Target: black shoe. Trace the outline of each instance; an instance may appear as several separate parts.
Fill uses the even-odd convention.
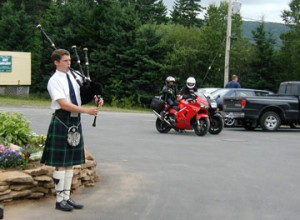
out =
[[[76,209],[82,209],[84,206],[75,202],[75,201],[70,198],[70,199],[66,201],[68,205],[69,205]]]
[[[72,211],[73,209],[73,207],[66,202],[68,201],[64,201],[64,200],[60,202],[56,202],[56,209],[64,211]]]

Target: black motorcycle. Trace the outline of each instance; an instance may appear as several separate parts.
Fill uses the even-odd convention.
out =
[[[203,96],[206,98],[209,104],[209,111],[210,127],[208,131],[209,133],[214,135],[218,134],[223,130],[224,126],[224,119],[220,112],[218,111],[217,104],[216,100],[209,94],[205,94],[201,93],[197,95]]]

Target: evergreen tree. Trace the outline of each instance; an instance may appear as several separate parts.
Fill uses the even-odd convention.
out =
[[[300,23],[300,0],[292,0],[289,4],[290,10],[284,10],[282,14],[282,17],[286,24],[290,25],[294,25],[294,27],[299,27]]]
[[[2,4],[0,14],[1,18],[0,23],[0,50],[9,51],[20,51],[27,52],[32,49],[33,42],[33,38],[34,34],[32,30],[32,24],[31,19],[26,13],[23,5],[19,11],[14,10],[13,4],[9,2]]]
[[[171,12],[171,19],[172,23],[176,24],[180,24],[186,27],[194,27],[192,26],[198,27],[198,28],[202,26],[202,21],[199,17],[199,15],[203,10],[205,8],[200,5],[201,0],[176,0],[175,3]]]
[[[165,58],[165,63],[162,69],[163,78],[161,78],[161,82],[164,82],[164,79],[169,75],[174,76],[177,80],[177,85],[182,86],[185,84],[185,80],[190,76],[194,76],[200,83],[201,76],[204,71],[205,66],[204,63],[205,61],[201,55],[203,54],[202,45],[204,41],[203,41],[200,30],[194,27],[192,28],[183,27],[182,25],[169,25],[167,26],[162,26],[160,27],[162,35],[164,36],[162,41],[166,48],[169,48],[167,54]]]
[[[168,22],[167,13],[167,9],[162,0],[137,0],[135,9],[139,16],[142,24],[150,23],[153,24],[165,24]]]
[[[288,10],[284,10],[282,16],[286,24],[290,26],[290,31],[282,35],[281,38],[283,42],[283,47],[280,53],[280,57],[279,61],[281,65],[281,68],[283,72],[281,79],[284,80],[299,80],[300,76],[300,62],[299,64],[300,56],[300,13],[299,15],[300,7],[300,0],[292,0],[289,5],[290,9]]]
[[[11,2],[13,4],[14,10],[18,11],[24,9],[27,15],[32,17],[35,21],[36,23],[40,23],[38,22],[41,16],[49,7],[52,0],[0,0],[0,4],[3,4],[7,2]]]
[[[274,91],[277,89],[276,78],[276,69],[274,60],[275,52],[274,50],[275,40],[270,32],[266,34],[264,22],[262,22],[256,29],[255,31],[252,31],[254,41],[255,41],[254,51],[254,55],[252,63],[252,72],[248,79],[248,86],[252,88],[265,89]]]
[[[161,82],[165,81],[160,79],[164,78],[161,70],[165,61],[165,57],[168,50],[166,46],[161,43],[162,35],[158,31],[158,27],[153,25],[143,25],[137,32],[137,38],[134,46],[135,50],[133,55],[134,57],[134,66],[133,70],[135,73],[136,78],[128,84],[133,92],[134,91],[137,97],[137,104],[148,107],[150,102],[154,95],[157,95],[161,88]]]
[[[93,43],[91,54],[91,62],[96,66],[92,69],[96,74],[94,79],[96,79],[104,84],[105,92],[105,97],[108,102],[123,103],[132,96],[136,92],[131,90],[129,84],[132,80],[137,78],[133,70],[134,66],[134,50],[133,46],[136,39],[136,30],[141,26],[133,4],[124,4],[122,5],[117,2],[107,2],[103,1],[93,8],[92,15],[92,19],[85,28],[89,33],[90,43]]]

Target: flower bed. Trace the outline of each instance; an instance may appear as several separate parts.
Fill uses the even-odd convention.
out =
[[[22,169],[28,166],[29,160],[29,155],[28,155],[24,153],[22,148],[14,149],[10,147],[5,147],[4,145],[0,144],[0,168],[4,169],[7,168],[17,168]]]

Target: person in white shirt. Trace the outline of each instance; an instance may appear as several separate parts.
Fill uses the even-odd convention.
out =
[[[55,167],[53,174],[53,178],[55,183],[56,197],[56,209],[64,211],[71,211],[74,209],[82,209],[83,205],[79,204],[70,198],[70,193],[73,175],[73,166],[85,163],[84,148],[84,143],[82,134],[81,119],[80,114],[84,113],[95,116],[98,114],[99,108],[95,107],[87,107],[81,106],[80,87],[74,78],[70,71],[71,65],[71,59],[69,51],[62,49],[56,49],[52,54],[51,59],[56,67],[56,71],[51,77],[48,82],[47,88],[52,100],[51,105],[51,109],[55,110],[50,123],[44,150],[41,160],[41,163]],[[95,101],[98,106],[102,106],[104,102],[102,98],[99,99],[95,96]]]

